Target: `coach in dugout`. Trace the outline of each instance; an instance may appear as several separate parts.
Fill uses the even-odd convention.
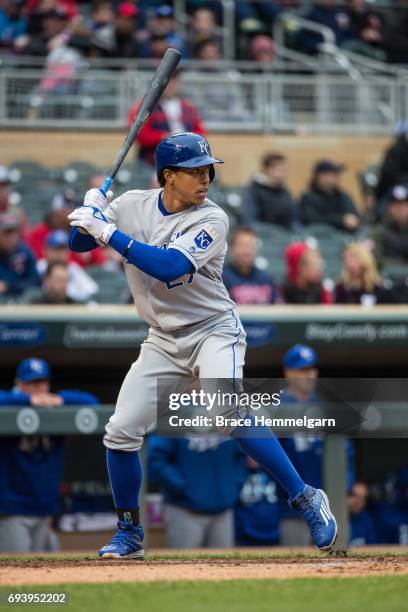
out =
[[[165,499],[166,545],[171,548],[196,548],[200,547],[227,548],[234,546],[234,508],[246,476],[245,463],[245,456],[233,439],[220,437],[180,437],[168,438],[151,435],[148,442],[148,461],[149,479],[159,485]]]
[[[34,435],[2,437],[0,448],[0,553],[35,552],[53,549],[59,546],[50,527],[52,517],[58,512],[59,498],[59,485],[61,480],[64,460],[64,438],[60,436]],[[56,393],[50,391],[51,380],[49,364],[41,359],[29,358],[22,361],[17,367],[15,385],[11,391],[0,391],[0,406],[13,406],[17,408],[26,406],[56,409],[64,404],[90,405],[99,404],[98,399],[89,393],[75,390],[62,390]]]
[[[280,396],[282,404],[302,405],[306,406],[319,404],[320,400],[317,390],[317,380],[319,375],[317,354],[312,347],[298,344],[289,349],[284,356],[283,370],[286,383],[285,393]],[[314,487],[319,488],[323,487],[323,438],[319,436],[314,436],[297,433],[295,435],[282,439],[281,443],[293,464],[307,476],[307,482],[311,482]],[[293,510],[289,508],[285,498],[281,505],[281,546],[310,546],[310,534]],[[347,455],[348,465],[347,470],[348,490],[350,490],[355,480],[354,455],[354,450],[351,440],[348,441]]]

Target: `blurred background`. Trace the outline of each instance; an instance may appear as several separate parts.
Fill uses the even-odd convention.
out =
[[[133,118],[154,68],[169,45],[182,51],[181,68],[171,80],[159,105],[144,127],[114,183],[115,196],[127,190],[157,187],[153,164],[154,148],[167,134],[191,130],[206,135],[215,155],[224,159],[209,194],[227,213],[230,220],[230,248],[223,279],[238,307],[248,336],[246,377],[286,377],[288,403],[319,401],[314,389],[318,377],[405,378],[408,353],[408,7],[400,0],[360,0],[160,1],[0,0],[0,552],[98,548],[115,524],[101,437],[124,376],[148,331],[133,307],[118,253],[108,248],[82,254],[69,252],[67,214],[81,203],[86,189],[100,186]],[[221,439],[165,439],[151,433],[145,446],[146,502],[143,511],[150,546],[201,547],[309,545],[308,536],[268,474],[240,454],[232,441]],[[292,460],[311,485],[339,488],[336,504],[347,527],[344,545],[408,544],[408,461],[406,440],[378,428],[375,439],[342,440],[334,456],[322,438],[297,435],[282,441]],[[407,419],[404,405],[399,413],[402,422]]]

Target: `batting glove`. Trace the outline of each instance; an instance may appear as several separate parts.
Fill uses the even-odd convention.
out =
[[[100,211],[104,211],[112,199],[113,197],[113,192],[109,191],[105,194],[101,190],[96,188],[92,188],[86,192],[84,199],[83,205],[85,206],[98,208]]]
[[[82,206],[77,208],[71,213],[68,216],[71,226],[81,228],[93,236],[100,245],[107,245],[114,231],[118,228],[114,224],[110,224],[100,210],[96,207]]]

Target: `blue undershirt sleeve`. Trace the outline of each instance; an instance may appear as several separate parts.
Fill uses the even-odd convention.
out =
[[[134,239],[117,229],[112,235],[109,241],[109,245],[122,255],[127,261],[149,275],[163,282],[173,281],[187,274],[192,274],[195,270],[193,265],[186,256],[176,249],[163,249],[140,242]]]
[[[19,392],[18,393],[11,391],[4,391],[0,390],[0,406],[5,406],[3,405],[9,406],[13,405],[20,406],[30,406],[31,402],[30,395],[25,393]]]
[[[69,237],[69,246],[72,251],[77,252],[87,252],[93,250],[99,246],[95,240],[92,235],[86,234],[82,234],[77,230],[79,229],[75,227],[71,229]]]

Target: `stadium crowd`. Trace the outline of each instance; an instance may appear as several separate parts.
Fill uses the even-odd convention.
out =
[[[48,57],[50,61],[74,68],[81,57],[158,59],[169,45],[179,49],[185,59],[200,59],[210,61],[223,57],[223,3],[216,1],[190,0],[186,1],[187,21],[181,29],[175,18],[173,2],[156,0],[95,1],[59,0],[0,0],[0,44],[3,51],[14,54]],[[274,22],[282,11],[294,11],[309,20],[332,29],[337,46],[378,60],[401,64],[408,63],[408,39],[407,34],[408,10],[404,2],[395,2],[384,11],[385,3],[362,0],[321,0],[311,5],[300,0],[248,1],[236,0],[235,7],[237,38],[235,42],[235,58],[240,59],[273,62],[275,49],[272,32]],[[289,44],[295,49],[306,54],[317,54],[323,41],[320,34],[292,26]]]
[[[282,152],[270,152],[261,157],[259,170],[239,194],[233,193],[241,206],[230,206],[231,194],[216,181],[210,194],[230,215],[231,229],[229,258],[224,269],[224,281],[236,304],[355,304],[408,303],[408,171],[406,155],[408,132],[403,131],[387,151],[378,173],[377,192],[372,194],[371,207],[363,208],[341,186],[342,165],[331,159],[320,160],[311,169],[310,183],[296,199],[287,185],[288,161]],[[26,205],[23,191],[18,205],[13,204],[19,183],[12,183],[13,170],[0,166],[0,301],[54,304],[87,303],[91,301],[109,301],[101,284],[112,284],[112,270],[119,282],[123,277],[120,257],[110,248],[97,249],[88,253],[72,253],[68,246],[69,223],[67,216],[84,196],[62,181],[50,200],[42,203],[43,219],[34,224],[30,222],[30,202]],[[158,187],[151,162],[155,145],[171,131],[195,129],[203,134],[204,127],[193,105],[175,95],[164,98],[139,135],[139,159],[134,165],[144,167],[152,187]],[[112,294],[113,302],[125,303],[130,300],[124,284],[121,290]],[[94,174],[87,177],[87,187],[101,185],[102,175]],[[129,173],[129,187],[138,183]]]

